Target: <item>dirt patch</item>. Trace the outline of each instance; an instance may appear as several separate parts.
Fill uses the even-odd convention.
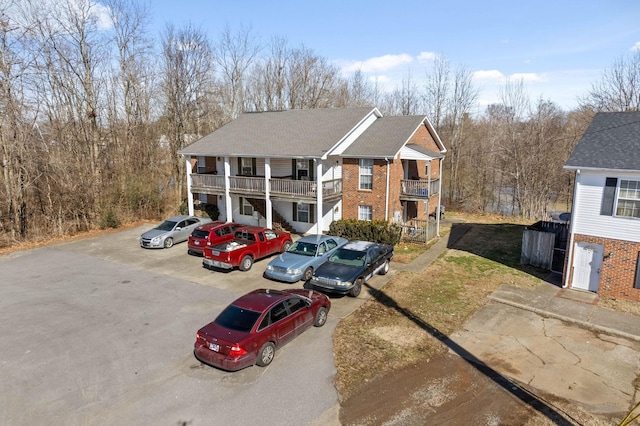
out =
[[[340,419],[343,425],[409,425],[440,424],[505,425],[523,425],[533,413],[533,409],[524,404],[514,395],[467,362],[456,356],[446,353],[426,362],[406,368],[394,374],[364,385],[349,399],[343,402]]]

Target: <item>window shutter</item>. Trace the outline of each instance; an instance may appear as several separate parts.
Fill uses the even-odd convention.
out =
[[[315,204],[310,204],[309,207],[309,223],[314,223],[316,222],[315,217]]]
[[[238,175],[242,175],[243,172],[242,167],[242,158],[240,157],[237,158],[238,167],[238,171],[237,173]]]
[[[315,173],[314,166],[314,161],[312,160],[308,160],[309,178],[311,181],[315,180],[315,178],[314,171]]]
[[[252,159],[252,175],[256,175],[257,173],[257,161],[255,157],[253,158]]]
[[[293,202],[295,203],[292,203],[293,217],[293,221],[297,221],[297,203]]]
[[[640,251],[638,254],[636,265],[635,279],[634,284],[634,288],[639,289],[640,289]]]
[[[615,200],[615,193],[617,185],[617,178],[611,178],[607,177],[603,193],[600,215],[613,216],[613,208]]]
[[[297,170],[296,159],[292,159],[292,179],[297,179]]]

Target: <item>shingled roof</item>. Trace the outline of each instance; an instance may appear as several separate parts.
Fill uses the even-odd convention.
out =
[[[382,117],[377,120],[350,146],[342,153],[342,157],[361,158],[394,158],[415,132],[426,120],[426,116],[390,116],[388,117]]]
[[[602,112],[595,115],[588,128],[565,164],[564,169],[588,169],[627,170],[640,171],[640,112]]]
[[[363,120],[372,114],[380,116],[379,110],[371,107],[361,107],[359,108],[335,108],[246,113],[206,136],[179,151],[182,155],[265,157],[287,157],[320,158],[346,136]]]

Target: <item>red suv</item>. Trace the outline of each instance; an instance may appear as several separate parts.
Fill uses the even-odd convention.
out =
[[[242,225],[236,223],[216,221],[199,226],[192,232],[188,239],[188,253],[190,254],[203,256],[203,249],[207,246],[212,246],[230,241],[234,238],[234,231]]]

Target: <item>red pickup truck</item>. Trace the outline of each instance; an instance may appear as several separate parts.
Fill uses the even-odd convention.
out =
[[[247,271],[251,268],[254,261],[264,258],[276,253],[280,253],[286,251],[292,243],[291,233],[285,232],[277,232],[271,229],[255,226],[247,226],[236,229],[233,241],[210,247],[203,248],[203,266],[206,268],[213,268],[232,269],[237,267],[242,271]]]

